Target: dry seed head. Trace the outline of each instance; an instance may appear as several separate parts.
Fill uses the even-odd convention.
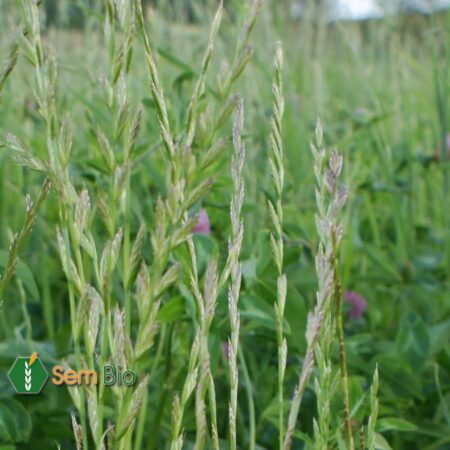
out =
[[[112,355],[114,360],[115,364],[123,367],[127,367],[128,363],[125,350],[126,344],[125,319],[124,316],[126,312],[122,311],[117,307],[114,311],[114,325],[113,334],[114,334]]]
[[[205,276],[204,297],[205,301],[205,305],[206,317],[211,321],[213,317],[217,299],[218,283],[217,264],[215,260],[211,260],[208,264]]]
[[[150,302],[151,296],[150,278],[148,269],[144,261],[141,265],[141,268],[137,277],[136,288],[137,286],[136,299],[138,307],[139,316],[142,320],[144,310],[149,302]]]
[[[80,425],[78,424],[74,414],[72,412],[71,416],[73,432],[75,437],[76,445],[77,450],[83,450],[83,442],[82,429]]]
[[[90,209],[90,200],[88,191],[85,187],[81,192],[77,200],[75,207],[75,226],[80,237],[83,234],[88,221]]]

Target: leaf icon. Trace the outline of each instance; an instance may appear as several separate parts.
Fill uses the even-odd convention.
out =
[[[30,366],[28,362],[25,362],[25,387],[26,391],[30,391],[31,389],[31,370]]]

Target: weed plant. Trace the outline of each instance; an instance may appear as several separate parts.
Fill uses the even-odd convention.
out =
[[[4,62],[0,71],[0,448],[155,449],[349,449],[444,449],[449,447],[449,266],[450,262],[448,198],[448,16],[445,12],[428,17],[392,17],[362,24],[327,23],[316,2],[306,2],[302,17],[295,23],[283,2],[168,2],[153,9],[139,0],[119,0],[60,2],[60,21],[48,26],[44,5],[34,0],[6,1],[0,5],[0,55]],[[76,370],[95,368],[102,381],[106,364],[134,371],[138,378],[133,386],[76,385],[66,388],[48,384],[39,396],[15,396],[6,375],[15,358],[36,352],[49,370],[57,363]],[[70,28],[74,10],[83,17],[83,25]]]

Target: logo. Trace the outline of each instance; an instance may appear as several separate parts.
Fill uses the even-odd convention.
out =
[[[53,377],[51,378],[52,383],[58,386],[64,384],[69,385],[76,385],[84,384],[89,385],[91,384],[98,385],[98,375],[96,370],[88,369],[77,371],[70,369],[65,370],[63,366],[57,365],[52,368]],[[137,378],[135,372],[128,370],[122,371],[120,366],[116,366],[105,365],[103,372],[103,385],[105,386],[122,385],[131,386],[135,384]]]
[[[48,379],[48,373],[39,358],[36,351],[29,357],[17,357],[8,374],[8,378],[18,394],[39,394]],[[88,369],[77,371],[57,365],[52,368],[52,377],[51,381],[54,385],[59,386],[64,384],[69,386],[77,384],[98,385],[98,375],[96,370]],[[120,366],[116,366],[104,365],[102,381],[105,387],[119,385],[131,386],[135,384],[137,378],[136,373],[130,370],[123,371]]]
[[[48,374],[45,368],[39,358],[37,352],[35,352],[29,357],[17,357],[8,374],[9,379],[18,394],[39,394],[47,380]]]

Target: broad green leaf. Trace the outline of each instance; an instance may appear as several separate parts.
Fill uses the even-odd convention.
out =
[[[0,440],[5,443],[9,443],[24,442],[28,441],[31,431],[32,425],[31,418],[27,410],[17,401],[10,399],[4,399],[0,405]]]
[[[380,450],[393,450],[392,448],[387,441],[381,434],[377,433],[375,435],[375,449]]]
[[[15,391],[10,381],[7,376],[7,371],[2,369],[0,369],[0,401],[4,398],[9,398],[15,394]]]
[[[217,245],[215,241],[211,237],[198,234],[194,234],[194,242],[196,251],[197,259],[198,270],[201,275],[206,268],[209,261],[216,255],[217,251]]]
[[[307,306],[305,299],[296,287],[295,287],[288,281],[287,297],[285,311],[285,319],[289,325],[290,333],[284,332],[289,335],[287,337],[288,347],[292,349],[296,349],[303,353],[306,346],[306,340],[305,335],[307,316],[308,315]]]
[[[3,402],[4,406],[8,408],[11,412],[15,420],[16,432],[14,436],[14,442],[27,442],[30,436],[31,431],[32,427],[32,422],[31,417],[29,413],[22,404],[17,401],[12,399],[8,399]]]
[[[420,398],[422,395],[422,383],[419,374],[412,371],[408,364],[405,364],[405,362],[395,354],[378,354],[373,361],[373,365],[378,364],[380,377],[383,381],[385,386],[392,390],[395,394],[405,398],[409,398],[413,397]]]
[[[15,426],[14,418],[9,410],[2,404],[0,404],[0,441],[7,443],[14,442]]]
[[[184,300],[181,296],[177,296],[172,299],[163,306],[158,313],[157,320],[162,323],[168,324],[173,322],[179,319],[183,316],[185,310],[184,305]]]
[[[403,357],[414,369],[415,371],[420,370],[424,367],[430,351],[430,339],[427,328],[421,317],[413,311],[405,313],[400,322],[396,340],[396,345],[399,356]]]
[[[386,418],[382,418],[377,421],[377,431],[382,432],[392,430],[405,431],[405,432],[409,431],[413,431],[417,430],[417,426],[410,422],[404,419],[392,417],[388,417]]]
[[[245,295],[240,299],[241,317],[253,322],[258,325],[269,329],[275,331],[275,314],[273,308],[267,302],[263,300],[249,295]]]

